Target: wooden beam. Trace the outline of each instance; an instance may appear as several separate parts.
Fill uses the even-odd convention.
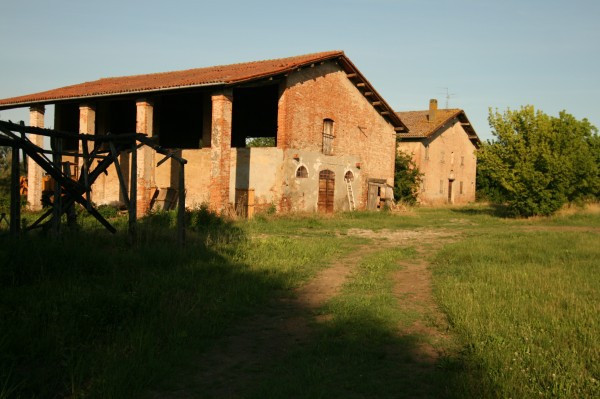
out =
[[[19,152],[20,150],[18,146],[14,145],[12,147],[11,183],[10,192],[10,234],[14,236],[18,236],[20,228],[20,213],[21,201],[19,176],[20,178]]]
[[[357,83],[356,86],[359,87],[364,87],[367,85],[363,82],[359,82],[361,83]]]
[[[376,101],[372,102],[373,107],[374,106],[378,106],[382,104],[382,102],[380,101]]]
[[[462,122],[461,125],[464,126],[471,126],[471,124],[470,123]]]
[[[401,131],[399,132],[405,131],[405,128],[403,127],[396,127],[393,129],[397,132]]]
[[[366,96],[370,96],[374,95],[374,93],[370,91],[368,91],[363,94]]]
[[[137,141],[133,139],[132,150],[130,160],[130,179],[129,212],[129,217],[128,230],[130,241],[132,245],[136,243],[137,233],[136,234],[137,204]]]
[[[185,242],[185,167],[184,169],[185,163],[181,162],[180,165],[180,169],[178,185],[178,191],[179,196],[178,201],[177,226],[177,240],[179,245],[183,246]]]
[[[358,76],[358,74],[356,73],[348,73],[347,76],[349,78],[354,78]]]
[[[388,115],[391,113],[388,111],[381,111],[380,114],[383,115]]]

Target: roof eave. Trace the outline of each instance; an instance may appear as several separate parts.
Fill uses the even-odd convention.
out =
[[[212,82],[200,84],[180,86],[166,87],[155,89],[135,90],[112,93],[95,94],[83,96],[59,97],[51,98],[44,100],[27,101],[4,104],[0,105],[0,110],[12,109],[17,108],[32,106],[45,105],[71,101],[78,100],[85,100],[98,98],[117,97],[138,94],[145,94],[165,91],[189,89],[216,86],[221,86],[225,84],[224,82]]]
[[[379,112],[382,117],[392,124],[397,132],[407,132],[409,131],[408,127],[404,124],[385,100],[374,88],[366,78],[350,60],[350,59],[343,54],[340,57],[342,67],[347,74],[353,76],[353,81],[356,85],[358,90],[358,85],[361,84],[364,89],[364,93],[370,92],[375,101],[371,102],[374,108],[378,106],[383,109]],[[377,106],[373,103],[378,103]]]

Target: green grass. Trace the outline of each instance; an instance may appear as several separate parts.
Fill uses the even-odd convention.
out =
[[[329,398],[333,397],[356,398],[370,397],[377,398],[390,398],[439,397],[447,387],[446,379],[450,373],[443,369],[426,367],[411,354],[422,338],[416,334],[398,334],[399,326],[409,326],[415,319],[415,313],[404,309],[393,294],[393,272],[400,270],[398,260],[416,256],[413,248],[394,248],[369,255],[359,264],[355,272],[343,287],[342,292],[323,307],[320,314],[330,316],[315,324],[315,333],[309,343],[292,352],[281,361],[271,366],[271,372],[261,376],[260,388],[243,396],[251,398]]]
[[[169,230],[170,219],[158,215],[141,226],[140,246],[130,249],[124,235],[110,236],[101,230],[84,228],[74,233],[66,233],[58,239],[33,233],[17,241],[0,236],[0,397],[127,397],[135,394],[172,373],[207,347],[237,320],[269,301],[273,296],[284,295],[325,265],[330,257],[346,248],[335,236],[298,239],[279,237],[251,238],[234,225],[223,224],[211,232],[190,231],[188,245],[181,252],[173,241],[174,231]],[[212,233],[211,243],[219,242],[207,248],[204,244]],[[218,239],[222,234],[228,237],[225,243]]]
[[[377,245],[377,241],[350,236],[352,228],[378,230],[418,229],[456,231],[456,241],[439,252],[433,268],[436,298],[450,320],[449,340],[437,342],[446,355],[432,368],[412,356],[426,337],[399,332],[416,320],[427,321],[428,316],[407,307],[393,293],[392,274],[401,269],[397,261],[418,256],[411,245],[377,251],[361,259],[340,294],[321,308],[306,342],[293,348],[275,364],[267,363],[248,371],[241,364],[239,372],[255,375],[254,384],[237,393],[242,397],[598,397],[600,286],[598,267],[600,214],[580,212],[527,220],[503,218],[502,209],[480,205],[457,208],[417,209],[405,214],[354,212],[324,218],[315,215],[263,216],[247,222],[228,222],[200,209],[189,215],[188,245],[182,250],[176,246],[173,214],[155,214],[141,222],[138,247],[127,246],[125,218],[111,218],[121,233],[111,237],[90,216],[80,216],[77,229],[56,239],[37,231],[14,241],[0,231],[0,397],[137,397],[180,376],[189,376],[196,359],[217,346],[241,321],[272,306],[273,298],[285,297],[327,265],[362,244]],[[565,232],[526,230],[530,227],[573,228]],[[23,217],[31,223],[37,215],[25,213]]]
[[[435,271],[436,293],[441,304],[448,314],[454,330],[464,347],[463,360],[468,365],[463,374],[464,379],[457,389],[463,392],[463,397],[538,397],[591,398],[600,396],[600,284],[600,248],[598,234],[567,232],[530,232],[526,233],[499,233],[478,237],[449,246],[438,255]],[[568,218],[580,222],[579,215]]]

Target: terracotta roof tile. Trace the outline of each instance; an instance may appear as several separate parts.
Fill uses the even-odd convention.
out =
[[[178,71],[119,77],[106,78],[32,94],[0,100],[0,107],[5,108],[27,105],[37,103],[52,102],[57,100],[72,99],[150,91],[205,85],[231,84],[287,72],[301,66],[345,55],[342,51],[329,51],[284,58],[192,69]]]
[[[460,109],[436,109],[435,121],[429,122],[429,110],[417,111],[396,112],[396,114],[409,129],[408,133],[399,134],[398,136],[402,138],[422,138],[429,137],[434,134],[442,127],[451,120],[456,117],[461,122],[470,140],[477,144],[481,143],[474,129],[471,125],[464,111]]]

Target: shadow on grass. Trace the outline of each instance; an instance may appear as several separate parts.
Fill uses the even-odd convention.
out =
[[[470,216],[483,215],[495,217],[500,218],[514,218],[515,216],[506,205],[500,204],[490,204],[486,205],[477,206],[469,207],[469,206],[454,208],[449,208],[451,212],[457,213]]]
[[[103,230],[83,229],[65,233],[56,239],[34,232],[16,240],[0,235],[0,397],[131,397],[146,393],[152,387],[161,386],[166,379],[188,374],[193,381],[184,383],[201,397],[454,397],[459,390],[456,380],[463,379],[463,363],[453,358],[434,363],[424,359],[417,336],[398,336],[378,319],[368,314],[310,324],[312,310],[293,302],[273,306],[273,297],[286,297],[291,271],[256,269],[227,254],[250,250],[243,231],[231,223],[208,214],[188,214],[189,228],[187,246],[181,250],[175,245],[174,218],[172,214],[155,214],[140,222],[138,246],[130,249],[124,232],[112,237]]]
[[[262,304],[283,286],[284,275],[253,273],[246,265],[229,260],[217,251],[204,245],[209,232],[215,238],[215,229],[192,229],[186,249],[180,250],[174,243],[175,232],[168,228],[156,228],[162,224],[155,217],[141,222],[139,246],[132,248],[128,247],[126,234],[111,235],[101,230],[66,231],[57,239],[36,231],[15,240],[3,234],[0,238],[0,397],[127,397],[143,389],[170,371],[181,360],[205,347],[235,320]],[[230,242],[235,234],[242,241],[242,232],[222,224],[220,228]]]

